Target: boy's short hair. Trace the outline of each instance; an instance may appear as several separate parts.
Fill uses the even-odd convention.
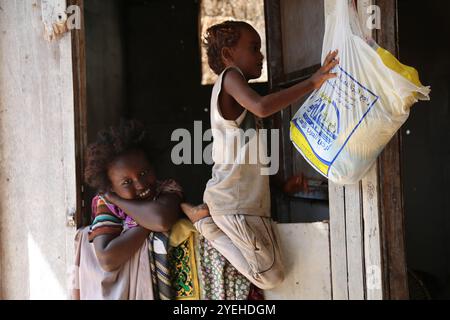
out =
[[[241,30],[245,28],[251,30],[255,30],[251,25],[243,21],[227,21],[214,25],[207,29],[206,33],[203,40],[203,45],[206,47],[208,59],[208,63],[211,69],[218,75],[222,73],[225,68],[222,58],[221,52],[224,47],[228,47],[231,48],[237,45],[241,35]]]
[[[106,192],[111,185],[107,172],[109,164],[120,156],[132,152],[143,152],[145,155],[145,128],[140,122],[133,120],[121,120],[119,126],[111,127],[107,130],[102,131],[98,133],[96,141],[88,146],[86,153],[84,179],[87,184],[99,191]]]

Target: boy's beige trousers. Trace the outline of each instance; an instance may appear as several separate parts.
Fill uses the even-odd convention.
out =
[[[242,274],[258,287],[265,290],[274,288],[284,280],[284,268],[282,262],[278,238],[275,229],[275,225],[272,219],[263,217],[246,215],[217,215],[202,219],[194,224],[198,231]]]

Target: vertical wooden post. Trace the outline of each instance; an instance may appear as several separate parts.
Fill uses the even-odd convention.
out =
[[[375,163],[363,179],[361,183],[361,194],[363,221],[363,226],[362,230],[364,246],[365,293],[367,300],[380,300],[384,298],[383,289],[383,280],[382,276],[383,272],[382,248],[381,235],[381,214],[379,204],[380,192],[378,187],[379,183],[377,175],[379,165]],[[373,30],[369,29],[367,23],[370,13],[369,7],[374,4],[374,0],[358,0],[357,4],[363,32],[365,37],[370,38],[374,36]]]
[[[330,259],[331,269],[332,299],[335,300],[349,300],[348,283],[348,265],[347,256],[346,233],[345,191],[345,187],[337,185],[330,181],[329,184],[330,221]]]
[[[378,163],[379,186],[380,192],[380,202],[382,237],[384,268],[384,278],[386,299],[409,299],[406,259],[403,198],[402,187],[401,160],[401,135],[399,131],[385,149],[379,158]],[[381,29],[377,31],[377,43],[398,57],[399,50],[398,45],[398,33],[397,0],[377,0],[376,3],[381,9]]]
[[[365,300],[365,285],[364,254],[365,250],[364,245],[364,235],[362,231],[364,222],[363,215],[361,184],[359,182],[358,184],[345,186],[345,200],[346,234],[346,240],[348,267],[348,282],[349,300]]]
[[[379,204],[380,192],[378,186],[378,167],[376,163],[359,184],[339,187],[330,182],[329,194],[330,200],[330,238],[332,273],[333,293],[333,299],[357,299],[380,300],[384,298],[383,291],[383,270],[380,209]],[[372,4],[371,0],[357,0],[357,6],[362,20],[366,15],[367,7]],[[363,30],[366,36],[372,36],[372,30],[367,29],[363,20]],[[327,3],[332,6],[332,1]]]
[[[85,204],[83,207],[83,195],[84,189],[83,185],[84,161],[84,149],[87,144],[87,131],[86,96],[87,92],[86,85],[86,60],[84,12],[84,0],[69,0],[69,4],[79,6],[81,14],[81,30],[72,30],[73,71],[74,93],[75,137],[76,166],[77,202],[77,210],[75,219],[76,227],[80,228],[88,223],[85,210]]]
[[[380,222],[379,193],[377,173],[377,165],[375,164],[364,178],[362,181],[362,206],[364,221],[363,233],[364,237],[365,266],[366,288],[366,300],[381,300],[385,298],[383,294],[383,280],[382,276],[383,272],[382,251],[381,237]]]

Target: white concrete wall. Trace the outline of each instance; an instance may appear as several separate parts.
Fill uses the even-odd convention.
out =
[[[72,66],[70,34],[65,34],[63,38],[49,43],[44,38],[44,29],[41,18],[41,0],[0,0],[0,222],[0,261],[1,299],[65,299],[67,295],[67,268],[72,265],[73,251],[73,229],[66,226],[66,215],[76,207],[75,168]]]
[[[332,294],[330,256],[329,229],[328,223],[317,223],[289,224],[277,224],[278,230],[286,273],[285,281],[278,287],[269,291],[265,291],[265,298],[272,300],[331,300]]]

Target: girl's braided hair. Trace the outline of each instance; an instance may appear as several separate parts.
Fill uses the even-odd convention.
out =
[[[226,21],[219,24],[214,25],[207,29],[206,33],[203,40],[203,45],[206,47],[208,59],[208,63],[211,69],[218,75],[226,68],[222,60],[222,50],[225,46],[231,48],[236,46],[241,36],[241,30],[245,28],[252,30],[254,30],[250,24],[242,21]]]

